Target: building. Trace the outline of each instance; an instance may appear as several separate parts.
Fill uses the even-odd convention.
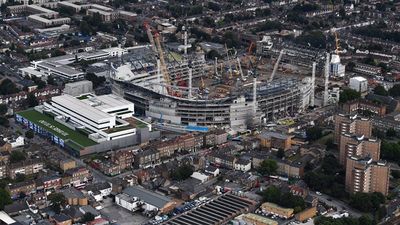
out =
[[[19,174],[30,175],[35,174],[39,172],[43,169],[43,164],[42,160],[38,159],[34,160],[26,160],[21,162],[15,163],[11,163],[8,168],[8,177],[12,178],[10,179],[15,179],[18,173]]]
[[[346,179],[345,185],[346,189],[349,193],[364,192],[366,193],[379,192],[386,196],[388,194],[390,169],[386,162],[382,161],[374,161],[369,157],[361,157],[354,156],[347,158],[346,169]]]
[[[355,72],[367,75],[372,76],[380,75],[382,72],[382,68],[380,67],[369,65],[368,64],[356,63],[354,69],[353,69]]]
[[[372,135],[372,124],[370,120],[366,118],[359,117],[356,115],[352,116],[352,115],[337,114],[339,115],[335,115],[334,119],[335,123],[334,140],[335,143],[339,144],[340,140],[341,134],[353,134],[358,136],[371,137]]]
[[[12,198],[19,198],[20,194],[23,193],[27,195],[33,194],[36,193],[36,185],[35,181],[31,180],[27,180],[27,181],[20,182],[12,184],[11,184],[6,187],[10,194]]]
[[[235,218],[237,219],[245,221],[247,224],[260,225],[278,225],[278,222],[268,218],[252,213],[248,213],[237,217]]]
[[[85,189],[87,191],[88,195],[93,197],[96,201],[102,201],[104,197],[108,196],[111,194],[112,188],[111,184],[107,182],[102,182],[100,183],[95,183],[87,186]]]
[[[367,79],[363,77],[357,76],[358,77],[354,77],[350,78],[349,83],[349,88],[361,93],[362,94],[367,92],[368,90],[368,81]]]
[[[365,111],[367,111],[376,115],[377,116],[383,116],[386,114],[386,110],[387,106],[384,104],[378,103],[363,99],[357,99],[359,100],[355,100],[347,102],[342,105],[342,110],[347,114],[354,114],[359,112],[361,113]]]
[[[381,140],[374,138],[368,138],[361,136],[362,137],[349,134],[343,134],[341,138],[339,146],[339,161],[343,166],[346,162],[346,158],[354,156],[371,157],[373,161],[378,161],[380,158],[380,154]]]
[[[281,207],[276,204],[268,202],[266,202],[261,205],[261,208],[264,212],[273,214],[279,217],[287,219],[292,217],[294,212],[294,209],[289,208],[285,208]]]
[[[295,215],[295,219],[298,221],[302,222],[314,217],[317,215],[317,209],[316,207],[313,207],[306,209],[301,212],[300,212]]]
[[[234,169],[237,170],[244,172],[247,172],[251,170],[252,166],[251,160],[250,159],[240,158],[234,162]]]
[[[64,214],[56,214],[52,216],[51,216],[50,220],[56,225],[72,225],[72,221],[70,217]]]
[[[65,160],[60,160],[59,165],[60,168],[65,172],[70,169],[72,169],[76,168],[76,161],[72,159],[63,159]]]
[[[65,176],[63,179],[63,186],[71,186],[76,188],[80,188],[86,185],[88,181],[92,180],[92,176],[89,170],[86,168],[82,166],[83,167],[78,167],[71,169],[66,170],[64,174]]]
[[[221,195],[214,199],[202,205],[191,210],[176,216],[169,220],[165,222],[166,225],[183,224],[210,225],[211,224],[225,224],[235,217],[241,214],[249,212],[254,210],[256,203],[249,199],[228,193],[228,194]]]
[[[131,199],[139,201],[141,203],[137,203],[137,206],[148,212],[157,212],[166,213],[170,211],[175,207],[177,203],[172,199],[166,196],[161,195],[155,192],[150,191],[138,186],[133,186],[131,187],[127,187],[127,188],[123,190],[123,193],[130,197]],[[123,206],[127,202],[124,200],[119,202],[122,204],[119,206]],[[131,206],[130,203],[129,206]]]
[[[73,96],[79,96],[85,94],[94,92],[93,91],[93,86],[92,82],[87,80],[83,80],[83,81],[72,82],[70,83],[66,83],[65,86],[63,93],[66,94]]]
[[[68,205],[76,205],[83,206],[88,205],[88,198],[80,191],[72,187],[72,188],[63,189],[60,191],[65,197],[67,201]]]
[[[0,159],[1,160],[0,165],[0,179],[6,178],[7,176],[7,165],[5,161],[2,160],[4,159]]]
[[[288,135],[282,134],[277,132],[273,132],[267,131],[268,132],[264,132],[257,136],[260,141],[260,146],[266,148],[271,149],[269,148],[280,149],[285,150],[285,151],[291,148],[291,142],[292,137]]]
[[[332,77],[344,77],[345,75],[345,65],[341,64],[339,55],[337,54],[332,54],[331,57],[330,68],[329,75]]]
[[[108,95],[96,96],[88,94],[79,97],[75,97],[68,95],[64,95],[53,97],[50,104],[45,103],[43,110],[52,112],[58,116],[60,116],[77,127],[82,127],[91,133],[88,137],[98,142],[116,139],[133,135],[136,133],[135,128],[131,126],[127,121],[123,120],[124,119],[132,116],[134,112],[134,105],[131,103],[121,98],[114,95]]]

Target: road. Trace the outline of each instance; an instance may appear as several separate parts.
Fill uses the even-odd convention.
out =
[[[325,194],[319,195],[318,195],[314,192],[310,192],[309,194],[314,197],[317,197],[321,203],[322,202],[323,202],[328,205],[337,208],[337,210],[341,210],[345,209],[350,215],[350,216],[358,218],[362,216],[362,215],[359,211],[355,210],[349,206],[349,205],[344,202],[331,197]]]

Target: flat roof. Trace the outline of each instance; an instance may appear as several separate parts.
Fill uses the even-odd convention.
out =
[[[74,76],[82,74],[85,74],[82,72],[77,70],[72,67],[54,62],[48,61],[50,62],[43,61],[37,64],[53,71],[55,71],[61,73],[66,76]]]
[[[167,203],[171,201],[171,198],[159,194],[145,189],[141,187],[137,186],[131,186],[133,187],[128,187],[122,191],[124,193],[132,197],[137,197],[141,200],[158,208],[163,208]]]
[[[27,109],[29,110],[18,112],[17,114],[34,123],[40,126],[44,129],[53,134],[65,140],[70,140],[82,146],[82,147],[86,147],[91,146],[97,144],[96,142],[90,139],[82,134],[71,129],[62,124],[59,123],[49,116],[43,114],[33,109]]]
[[[90,97],[86,99],[80,100],[83,102],[89,105],[94,105],[91,107],[93,107],[100,110],[106,110],[111,108],[120,107],[128,105],[132,105],[133,107],[133,103],[113,94],[109,94],[107,95],[102,95]]]
[[[8,224],[12,224],[17,222],[9,216],[6,212],[2,211],[0,211],[0,220],[5,223]]]
[[[359,81],[367,81],[367,79],[363,77],[359,76],[350,78],[351,79]]]
[[[108,120],[114,118],[114,117],[109,114],[102,111],[86,103],[85,103],[78,99],[72,96],[65,94],[64,95],[52,97],[52,102],[53,102],[62,106],[84,117],[89,118],[92,120],[97,121],[101,121]]]

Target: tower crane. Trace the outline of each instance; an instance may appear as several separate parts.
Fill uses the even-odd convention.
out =
[[[151,48],[154,52],[158,52],[157,51],[154,40],[151,29],[150,25],[146,22],[143,23],[145,24],[143,24],[146,30],[147,35],[151,45]]]
[[[275,74],[277,70],[282,57],[284,53],[284,49],[283,48],[280,52],[280,53],[274,66],[273,70],[269,79],[268,82],[271,82],[274,78]]]

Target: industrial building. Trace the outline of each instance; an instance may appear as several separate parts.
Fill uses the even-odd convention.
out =
[[[201,206],[189,211],[186,213],[179,215],[168,221],[162,224],[169,225],[190,225],[194,224],[199,225],[213,225],[222,224],[226,223],[237,215],[248,212],[253,210],[255,206],[255,202],[248,199],[244,198],[228,193],[217,198]]]

